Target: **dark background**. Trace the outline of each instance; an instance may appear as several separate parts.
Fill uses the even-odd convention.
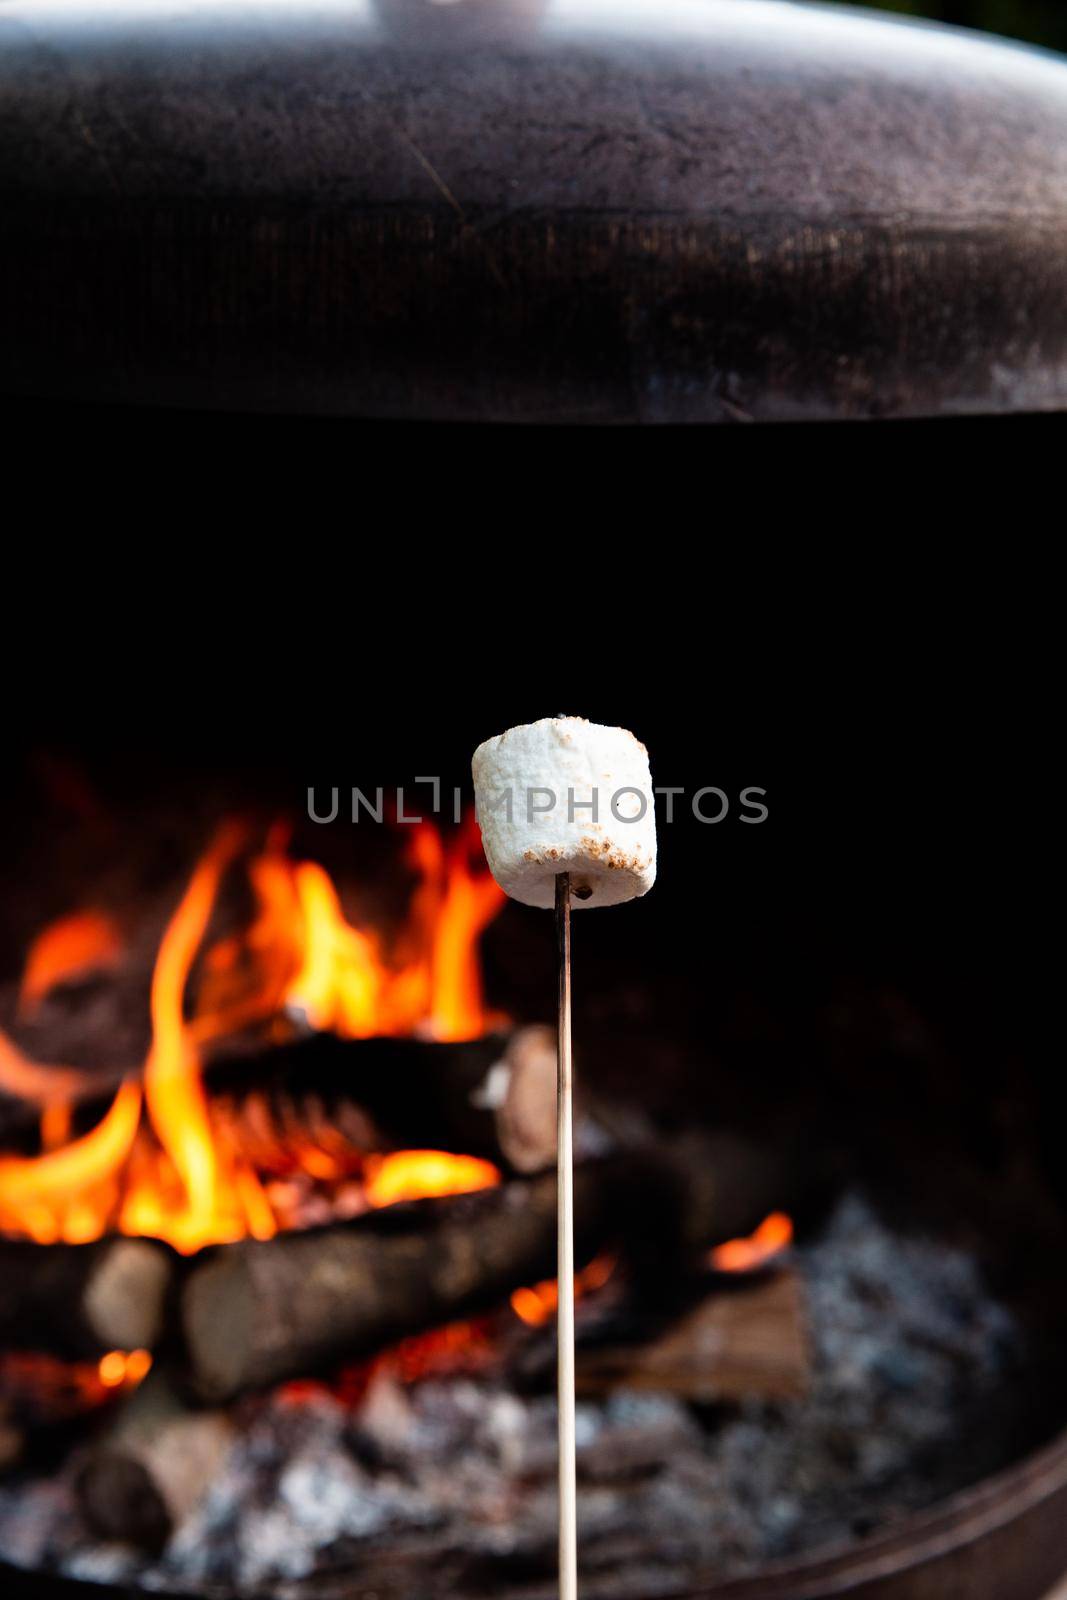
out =
[[[907,15],[926,17],[953,24],[991,31],[1037,43],[1060,50],[1067,49],[1067,10],[1060,0],[868,0],[869,4]]]

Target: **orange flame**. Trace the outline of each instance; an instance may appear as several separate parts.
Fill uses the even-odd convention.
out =
[[[542,1326],[554,1316],[558,1308],[558,1280],[547,1280],[534,1286],[521,1288],[512,1293],[510,1301],[513,1311],[529,1326]],[[597,1257],[583,1269],[575,1274],[574,1287],[576,1299],[601,1287],[609,1280],[616,1266],[617,1258],[609,1253]]]
[[[161,942],[151,988],[152,1045],[145,1065],[144,1083],[146,1107],[154,1130],[179,1179],[179,1198],[150,1229],[142,1225],[151,1216],[154,1193],[133,1192],[127,1195],[119,1226],[126,1232],[162,1232],[180,1250],[194,1250],[205,1243],[240,1237],[251,1228],[242,1185],[235,1174],[240,1163],[225,1164],[214,1134],[200,1076],[200,1062],[183,1020],[183,1001],[188,974],[207,927],[222,877],[243,844],[242,831],[231,825],[224,827],[197,867]],[[244,1171],[245,1184],[253,1176]]]
[[[275,875],[261,906],[264,919],[294,892],[302,922],[301,963],[285,994],[286,1005],[304,1014],[315,1028],[333,1030],[346,1037],[421,1033],[443,1041],[480,1037],[493,1022],[483,1008],[477,945],[479,935],[504,905],[504,893],[484,868],[475,872],[468,864],[472,838],[469,823],[446,852],[432,823],[415,825],[408,856],[419,878],[402,947],[414,954],[391,967],[375,934],[358,929],[346,920],[336,889],[322,868],[313,863],[299,863],[292,872],[291,888],[284,888]]]
[[[498,1185],[502,1179],[498,1169],[486,1160],[438,1151],[401,1151],[393,1154],[369,1157],[364,1170],[365,1191],[369,1204],[377,1208],[404,1201],[473,1192]]]
[[[770,1214],[748,1238],[730,1240],[714,1248],[709,1254],[709,1261],[717,1270],[727,1272],[747,1272],[765,1264],[784,1250],[791,1244],[794,1234],[793,1223],[789,1216],[779,1211]]]
[[[82,1416],[122,1390],[128,1390],[141,1381],[151,1366],[152,1359],[147,1351],[109,1352],[97,1362],[69,1362],[38,1351],[1,1351],[0,1356],[0,1393],[14,1393],[28,1400],[33,1415],[56,1423]]]
[[[373,938],[346,922],[337,891],[326,872],[314,862],[302,862],[294,869],[294,884],[304,930],[303,962],[286,994],[287,1003],[305,1013],[311,1025],[320,1030],[331,1030],[350,1038],[368,1037],[375,1032],[381,993],[386,977]]]
[[[380,934],[349,922],[337,890],[321,865],[289,859],[280,830],[274,829],[261,853],[245,863],[257,912],[244,933],[204,946],[222,880],[244,850],[245,831],[228,823],[198,863],[160,943],[150,994],[152,1039],[142,1083],[124,1082],[104,1119],[86,1135],[70,1139],[70,1105],[86,1075],[29,1061],[0,1033],[0,1085],[43,1105],[40,1156],[0,1158],[0,1227],[41,1240],[89,1240],[112,1228],[166,1239],[183,1252],[248,1235],[269,1239],[288,1215],[275,1184],[263,1188],[263,1138],[254,1137],[246,1150],[236,1125],[206,1099],[201,1077],[201,1048],[208,1042],[255,1023],[291,1032],[295,1016],[348,1037],[419,1032],[444,1040],[477,1037],[495,1020],[483,1008],[476,941],[505,899],[485,869],[471,865],[473,834],[461,829],[447,849],[432,824],[413,827],[409,856],[417,877],[408,922],[392,959]],[[500,1181],[498,1170],[486,1162],[431,1150],[374,1158],[366,1164],[359,1208],[482,1188]],[[22,988],[33,1004],[60,978],[116,954],[100,916],[81,912],[46,931],[33,946]],[[324,1128],[316,1141],[298,1138],[293,1169],[325,1183],[340,1180],[353,1171],[342,1139]],[[193,1014],[186,1017],[189,979],[201,953]]]
[[[429,1030],[433,1037],[444,1040],[464,1040],[485,1032],[480,967],[474,956],[479,935],[500,911],[506,896],[488,872],[472,873],[466,865],[471,836],[469,829],[445,863],[443,889],[439,913],[431,925]]]
[[[114,1197],[109,1184],[128,1155],[137,1132],[141,1108],[141,1090],[137,1084],[128,1081],[121,1086],[107,1115],[91,1132],[61,1148],[35,1158],[6,1157],[0,1160],[0,1224],[13,1231],[25,1232],[42,1243],[64,1238],[75,1242],[96,1236],[104,1229],[95,1227],[96,1201],[101,1202],[105,1222]]]
[[[436,827],[425,821],[409,828],[408,859],[417,876],[406,927],[396,942],[392,959],[380,934],[349,922],[336,887],[320,864],[290,860],[277,834],[248,868],[258,910],[244,938],[224,942],[208,953],[208,979],[193,1034],[202,1041],[281,1009],[315,1027],[351,1038],[418,1034],[446,1041],[480,1037],[498,1020],[484,1009],[477,949],[479,935],[503,906],[505,897],[484,866],[472,869],[470,859],[476,834],[468,822],[446,851]]]
[[[34,941],[27,955],[18,997],[19,1013],[24,1016],[32,1015],[44,997],[59,983],[103,968],[116,966],[122,952],[122,940],[115,922],[103,912],[87,909],[63,917],[49,925]]]
[[[122,1387],[134,1387],[142,1381],[152,1366],[152,1355],[142,1348],[128,1352],[112,1350],[99,1359],[97,1370],[100,1383],[107,1389]]]
[[[28,1059],[4,1033],[0,1031],[0,1089],[17,1098],[21,1098],[43,1106],[58,1102],[81,1093],[90,1086],[91,1075],[73,1068],[42,1064]]]

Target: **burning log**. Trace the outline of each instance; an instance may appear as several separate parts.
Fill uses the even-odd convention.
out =
[[[344,1110],[343,1130],[354,1148],[375,1151],[391,1149],[438,1149],[487,1159],[508,1172],[531,1173],[551,1167],[555,1157],[555,1035],[547,1028],[531,1025],[506,1038],[499,1035],[455,1043],[388,1037],[354,1040],[325,1033],[242,1058],[219,1060],[205,1074],[210,1092],[240,1101],[255,1092],[264,1092],[269,1100],[297,1105],[316,1099],[331,1116]]]
[[[346,1038],[322,1032],[292,1043],[221,1055],[205,1067],[204,1076],[209,1095],[232,1103],[238,1115],[253,1096],[263,1096],[272,1107],[300,1114],[310,1106],[334,1121],[354,1153],[406,1149],[435,1149],[487,1159],[506,1172],[529,1173],[547,1169],[555,1159],[555,1043],[550,1029],[536,1025],[468,1041],[441,1042],[402,1037]],[[38,1108],[24,1101],[17,1116],[9,1115],[3,1129],[5,1147],[29,1151],[37,1144]],[[92,1090],[88,1098],[76,1096],[78,1127],[95,1127],[109,1111],[115,1087],[86,1079]]]
[[[166,1306],[174,1276],[174,1256],[166,1246],[144,1239],[108,1238],[89,1244],[41,1244],[19,1240],[0,1240],[0,1347],[40,1350],[72,1360],[95,1360],[111,1350],[153,1349],[163,1332]]]
[[[199,1395],[212,1401],[365,1356],[408,1334],[497,1307],[517,1288],[555,1275],[557,1201],[555,1173],[472,1194],[397,1206],[315,1231],[219,1247],[194,1265],[181,1293],[181,1322],[192,1384]],[[580,1263],[610,1245],[621,1246],[634,1273],[648,1280],[671,1279],[708,1245],[749,1231],[781,1198],[787,1176],[780,1161],[739,1140],[723,1135],[689,1140],[585,1163],[575,1171],[576,1253]]]
[[[76,1480],[77,1494],[88,1522],[100,1537],[128,1542],[150,1551],[161,1551],[171,1534],[203,1496],[233,1439],[233,1424],[226,1412],[198,1409],[190,1403],[168,1370],[155,1369],[122,1407],[109,1433],[90,1453]]]

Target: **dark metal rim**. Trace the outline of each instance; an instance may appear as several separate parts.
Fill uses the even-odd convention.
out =
[[[803,1561],[774,1563],[749,1576],[697,1591],[685,1591],[690,1600],[795,1600],[828,1600],[831,1596],[846,1595],[865,1585],[936,1562],[994,1535],[1057,1497],[1067,1497],[1067,1435],[1065,1431],[1048,1445],[1018,1463],[957,1494],[928,1511],[917,1514],[892,1533],[877,1535],[819,1553]],[[1067,1520],[1058,1508],[1052,1513],[1060,1519],[1064,1552],[1067,1561]]]

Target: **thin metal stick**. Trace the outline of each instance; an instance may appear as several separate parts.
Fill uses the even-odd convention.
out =
[[[560,873],[555,878],[555,910],[558,963],[557,1135],[558,1245],[558,1439],[559,1463],[559,1600],[577,1600],[577,1532],[576,1519],[574,1297],[573,1148],[571,1021],[570,874]]]

